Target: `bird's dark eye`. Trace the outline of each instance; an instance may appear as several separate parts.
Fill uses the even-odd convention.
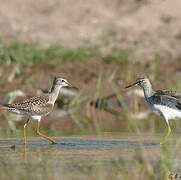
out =
[[[65,82],[65,80],[62,80],[62,82]]]

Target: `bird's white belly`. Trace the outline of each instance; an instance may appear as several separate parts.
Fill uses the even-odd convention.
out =
[[[41,116],[39,115],[33,115],[27,112],[15,109],[16,108],[12,108],[10,109],[9,110],[9,111],[17,114],[24,115],[31,119],[35,121],[40,121],[41,120]]]
[[[41,117],[40,115],[30,115],[30,118],[35,121],[39,121],[40,123]]]
[[[174,109],[171,108],[166,106],[160,105],[154,105],[153,110],[157,115],[158,112],[158,115],[161,111],[161,113],[167,120],[172,119],[181,119],[181,111]],[[156,111],[156,112],[154,111],[155,109]]]

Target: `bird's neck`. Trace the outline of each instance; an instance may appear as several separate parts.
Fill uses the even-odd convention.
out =
[[[54,104],[57,98],[58,98],[59,92],[62,87],[61,85],[53,85],[49,93],[50,95],[50,101],[49,99],[50,104]]]
[[[149,82],[143,87],[141,88],[143,89],[145,98],[147,98],[151,97],[154,93],[153,88],[152,90],[152,86],[150,82]]]

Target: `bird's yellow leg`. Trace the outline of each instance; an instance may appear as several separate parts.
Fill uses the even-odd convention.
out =
[[[29,118],[26,123],[25,122],[23,129],[24,127],[24,145],[26,145],[26,127],[29,121]]]
[[[167,133],[164,137],[160,143],[161,145],[165,143],[167,140],[167,139],[171,132],[171,127],[170,129],[169,121],[167,124],[168,128],[168,132]]]
[[[51,144],[58,144],[56,141],[45,135],[39,132],[40,124],[40,122],[38,122],[36,131],[38,135],[39,135],[47,139],[53,143]]]

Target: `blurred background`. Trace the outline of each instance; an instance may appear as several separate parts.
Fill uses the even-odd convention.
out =
[[[107,43],[105,49],[107,50],[111,50],[115,48],[120,48],[132,50],[129,55],[132,55],[133,59],[153,59],[157,53],[158,54],[163,57],[172,59],[180,56],[180,40],[181,34],[180,30],[181,24],[180,20],[181,16],[180,11],[180,0],[175,0],[174,2],[167,0],[115,0],[111,1],[105,0],[95,0],[89,1],[77,0],[76,2],[72,0],[45,0],[47,1],[40,0],[36,1],[28,0],[26,2],[20,1],[13,1],[9,1],[3,2],[0,8],[1,16],[0,20],[1,30],[0,29],[1,40],[15,40],[29,42],[40,42],[45,46],[50,46],[57,43],[69,48],[78,48],[88,42],[95,44]]]
[[[154,115],[145,103],[141,89],[137,88],[126,90],[125,86],[135,81],[137,77],[149,77],[155,89],[181,90],[181,20],[181,0],[171,0],[83,0],[28,0],[24,1],[14,0],[1,1],[0,14],[0,103],[9,103],[46,92],[51,87],[54,76],[62,76],[79,89],[65,89],[61,91],[53,112],[48,116],[43,118],[41,122],[41,128],[47,135],[56,136],[68,136],[91,135],[101,137],[105,137],[110,133],[115,135],[126,134],[127,139],[134,139],[132,135],[138,134],[147,140],[154,140],[160,132],[166,132],[166,125],[162,118]],[[0,136],[23,137],[22,128],[26,118],[2,111],[0,111]],[[145,172],[154,178],[154,170],[163,165],[168,168],[164,163],[153,166],[146,162],[146,171],[144,168],[143,178]],[[181,133],[181,122],[172,121],[173,133]],[[28,127],[28,135],[34,137],[36,123],[32,122]],[[132,171],[132,175],[139,173],[139,166],[137,171]],[[164,173],[158,177],[166,177]],[[126,174],[124,178],[129,178]]]
[[[124,87],[128,84],[133,82],[138,77],[148,76],[156,89],[161,88],[168,88],[180,90],[181,86],[179,82],[181,75],[180,49],[181,45],[180,37],[181,33],[181,14],[180,12],[181,4],[179,0],[175,0],[174,3],[168,0],[153,1],[145,0],[115,0],[111,1],[103,0],[81,1],[83,0],[72,1],[56,0],[36,1],[28,0],[25,2],[15,0],[3,2],[0,8],[0,40],[0,61],[1,65],[0,70],[1,86],[0,91],[1,103],[6,103],[11,102],[41,93],[46,92],[52,83],[53,77],[58,75],[68,79],[71,83],[79,88],[78,92],[74,91],[67,94],[66,92],[62,94],[65,98],[59,99],[57,105],[58,110],[48,117],[46,121],[42,121],[43,126],[49,129],[50,127],[69,132],[79,131],[80,129],[67,111],[76,108],[73,112],[79,111],[77,107],[81,108],[81,115],[76,119],[82,120],[81,131],[85,128],[90,128],[91,132],[95,130],[95,126],[91,128],[85,124],[94,123],[93,118],[99,118],[100,128],[106,131],[118,131],[122,128],[125,121],[120,121],[121,116],[125,115],[122,111],[119,98],[116,95],[115,88],[131,111],[133,117],[140,118],[147,118],[149,112],[139,108],[145,103],[134,95],[135,91],[142,98],[141,89],[125,91]],[[98,99],[105,100],[104,107],[94,106]],[[73,107],[68,107],[71,101],[74,97],[77,97]],[[105,108],[116,109],[116,112],[105,112]],[[94,105],[93,113],[90,113],[90,109],[89,105]],[[7,121],[3,120],[2,126],[7,126]],[[21,119],[20,117],[13,114],[14,119]],[[118,118],[117,111],[122,112]],[[65,112],[60,110],[66,106]],[[3,113],[2,116],[12,116]]]

